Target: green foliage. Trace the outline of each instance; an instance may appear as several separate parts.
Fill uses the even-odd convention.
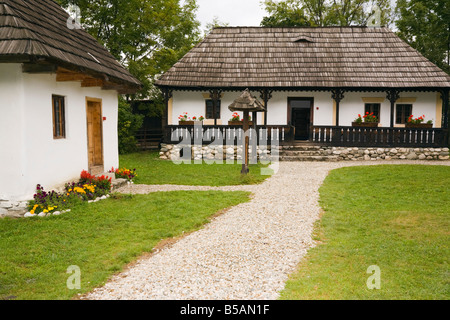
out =
[[[362,26],[367,25],[369,19],[374,13],[375,6],[380,9],[381,21],[381,25],[388,25],[392,22],[392,18],[389,0],[294,0],[276,1],[270,0],[266,2],[266,10],[269,16],[263,18],[261,25],[269,27],[279,27],[283,26],[287,27],[318,26],[348,26],[355,25]]]
[[[398,30],[398,35],[432,62],[446,72],[450,74],[450,2],[447,0],[398,0],[396,10],[398,17],[396,24]]]
[[[144,117],[143,115],[135,114],[132,111],[130,104],[123,99],[119,98],[118,127],[119,153],[124,154],[133,152],[137,150],[137,141],[135,137],[136,133],[142,126]]]
[[[194,18],[197,7],[195,0],[151,0],[59,0],[60,4],[66,7],[70,4],[77,5],[81,11],[81,22],[84,28],[94,37],[98,40],[137,78],[144,84],[143,89],[137,97],[139,99],[160,94],[153,86],[154,77],[166,71],[199,41],[199,22]]]
[[[215,28],[221,27],[225,27],[229,26],[229,23],[224,22],[220,21],[218,17],[216,16],[214,16],[213,20],[210,22],[206,24],[206,29],[204,30],[204,34],[207,35]]]

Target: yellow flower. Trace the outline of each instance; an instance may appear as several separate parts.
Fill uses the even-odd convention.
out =
[[[48,213],[49,211],[45,209],[46,210],[43,210],[44,213]]]
[[[36,211],[32,210],[31,209],[30,214],[34,214],[33,215],[36,213],[34,212]]]

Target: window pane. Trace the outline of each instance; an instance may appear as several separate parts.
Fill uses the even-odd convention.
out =
[[[54,138],[65,138],[65,116],[64,97],[58,96],[53,96],[52,98],[53,110],[53,118],[54,134]]]
[[[412,105],[410,104],[399,104],[397,105],[396,114],[396,123],[399,124],[406,124],[409,118],[412,113]]]
[[[60,111],[59,100],[56,98],[54,98],[54,119],[55,133],[55,137],[59,137],[60,135],[60,118],[59,109]]]
[[[370,112],[368,113],[373,113],[378,119],[379,121],[380,117],[380,114],[381,104],[377,103],[372,103],[374,104],[367,103],[369,104],[365,104],[365,113]]]
[[[206,116],[205,114],[206,119],[214,119],[213,114],[213,101],[211,100],[206,100]],[[216,118],[219,119],[221,118],[221,102],[220,99],[217,103],[216,110]]]

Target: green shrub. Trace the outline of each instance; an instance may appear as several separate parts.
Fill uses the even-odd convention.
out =
[[[126,102],[123,98],[119,98],[118,128],[119,150],[119,154],[125,154],[137,151],[137,141],[135,137],[138,130],[142,127],[144,116],[133,113],[130,104]]]

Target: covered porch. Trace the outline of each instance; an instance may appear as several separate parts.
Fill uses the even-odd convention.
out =
[[[252,128],[250,135],[251,139],[257,139],[258,144],[270,145],[275,142],[279,145],[287,145],[298,144],[322,146],[351,147],[384,147],[437,148],[449,146],[449,132],[448,128],[449,108],[449,90],[445,88],[405,88],[401,89],[381,88],[354,88],[340,89],[318,88],[282,88],[270,89],[252,88],[251,92],[258,93],[267,111],[259,119],[254,113]],[[166,110],[163,120],[163,144],[176,144],[183,140],[191,139],[192,145],[197,144],[200,140],[204,146],[213,143],[227,145],[242,138],[243,133],[241,125],[222,124],[224,121],[216,117],[200,127],[181,123],[175,124],[169,124],[169,120],[173,103],[173,92],[176,88],[163,88],[166,105]],[[355,92],[366,93],[370,95],[384,96],[389,105],[389,118],[385,112],[383,124],[376,127],[364,127],[341,125],[341,123],[348,124],[348,110],[344,120],[341,110],[347,107],[343,101],[347,93]],[[441,101],[437,107],[435,102],[430,101],[430,107],[437,108],[437,118],[432,127],[409,128],[404,125],[400,126],[396,124],[396,104],[402,101],[399,94],[406,92],[413,94],[419,92],[432,92],[437,94]],[[297,93],[307,91],[329,95],[329,108],[333,114],[333,125],[321,125],[314,115],[317,114],[314,98],[305,98],[303,100],[311,99],[310,110],[305,113],[307,121],[303,121],[300,125],[295,123],[295,114],[289,97],[291,93]],[[270,102],[274,92],[286,92],[287,116],[283,124],[270,124],[271,114],[279,111],[271,108]],[[226,89],[210,89],[207,97],[211,103],[214,115],[221,114],[216,112],[216,108],[220,108],[220,102]],[[228,87],[228,92],[238,96],[240,92],[235,89],[230,91]],[[193,88],[183,89],[193,91]],[[358,113],[356,108],[354,114]],[[199,88],[199,92],[204,91]]]

